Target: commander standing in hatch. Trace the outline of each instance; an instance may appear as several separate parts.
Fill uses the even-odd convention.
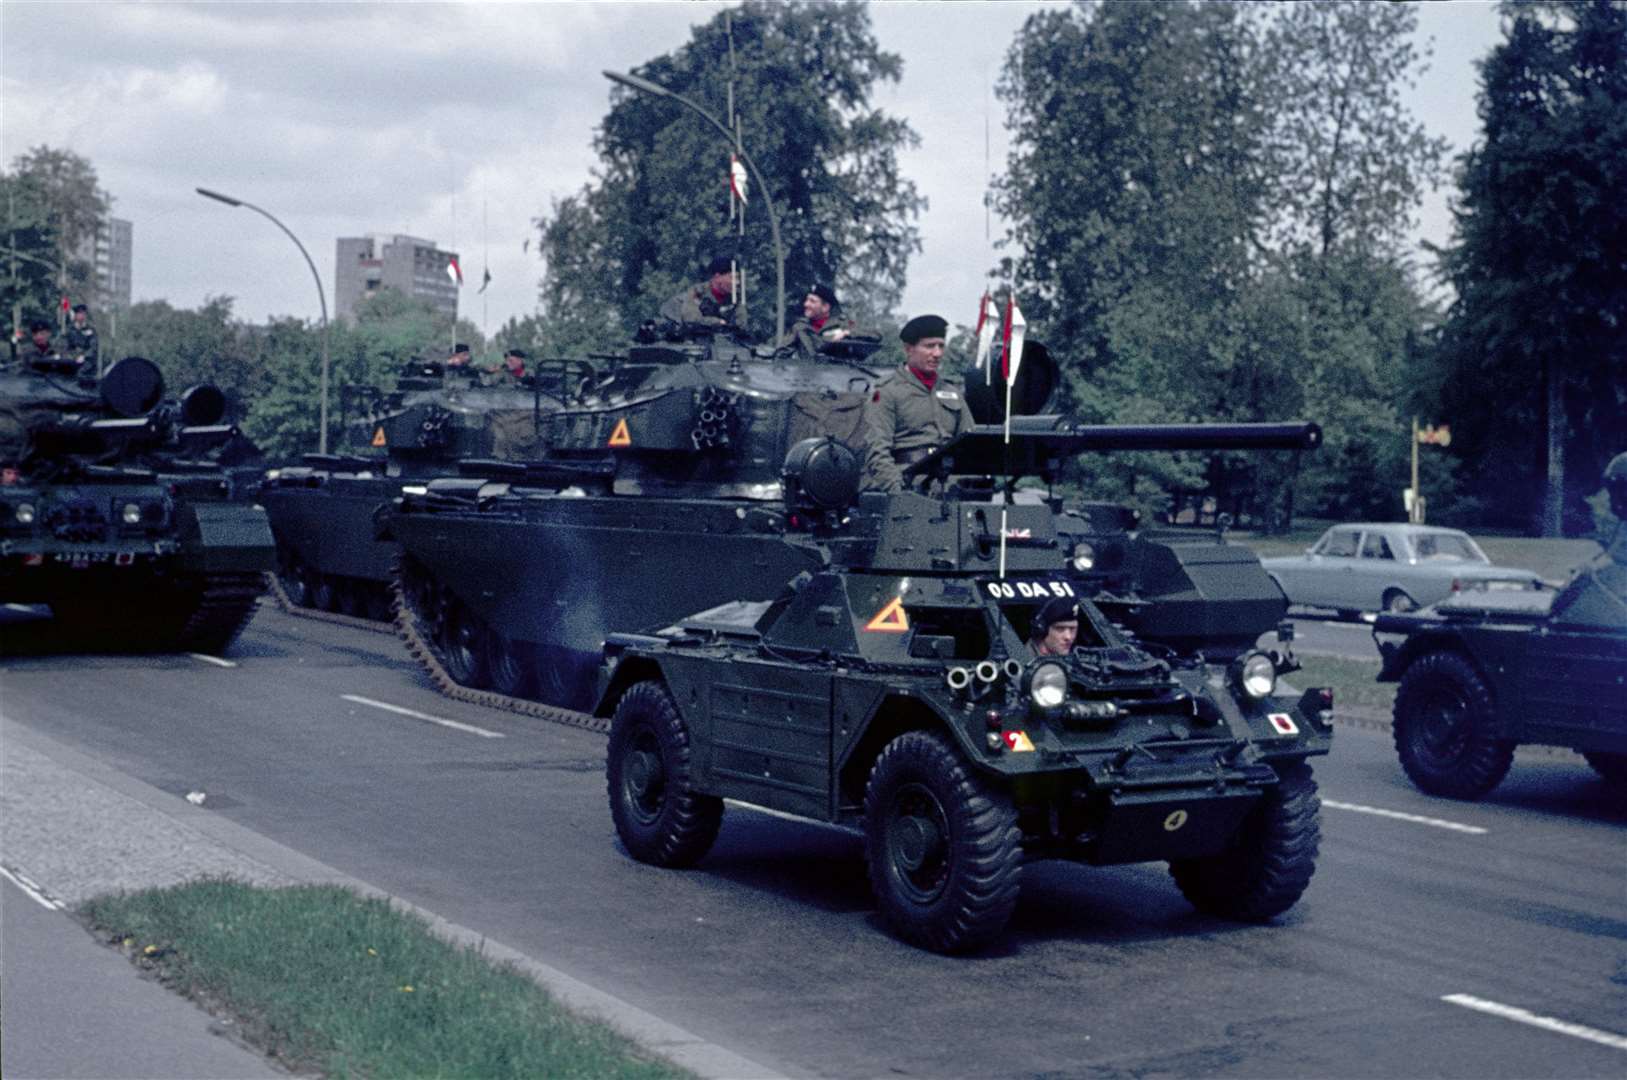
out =
[[[880,384],[866,410],[867,457],[865,489],[892,492],[904,490],[903,468],[918,461],[971,426],[972,420],[967,409],[962,381],[939,371],[946,346],[947,320],[935,315],[922,315],[908,321],[899,334],[904,344],[905,362]]]

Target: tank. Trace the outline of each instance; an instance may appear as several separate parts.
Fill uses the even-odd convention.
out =
[[[628,855],[658,866],[687,866],[702,860],[717,834],[726,799],[863,831],[870,883],[884,922],[905,941],[943,953],[973,951],[997,941],[1016,908],[1026,860],[1061,859],[1096,865],[1167,861],[1176,886],[1201,912],[1264,923],[1296,904],[1315,871],[1319,805],[1309,759],[1331,749],[1331,692],[1293,689],[1283,678],[1298,667],[1287,650],[1250,651],[1223,665],[1138,641],[1074,587],[1052,509],[980,498],[973,487],[942,496],[865,494],[845,508],[818,515],[794,497],[785,513],[783,541],[826,554],[765,601],[724,603],[649,634],[612,633],[606,641],[605,685],[593,714],[609,723],[607,785],[612,819]],[[1015,455],[1063,451],[1079,439],[1123,445],[1128,434],[1057,425],[1048,435],[976,430],[944,450],[967,469],[984,445]],[[813,439],[792,451],[787,475],[813,465],[823,491],[839,491],[843,450]],[[1057,600],[1078,617],[1079,637],[1066,652],[1049,652],[1044,615]]]
[[[72,360],[42,359],[13,364],[0,371],[0,602],[49,605],[63,643],[75,648],[219,653],[229,647],[251,615],[274,555],[270,526],[244,480],[260,471],[244,464],[252,450],[231,424],[224,423],[225,397],[218,388],[202,384],[169,401],[158,366],[143,357],[126,357],[109,368],[99,382]]]
[[[478,463],[498,459],[521,459],[538,454],[539,417],[561,409],[562,387],[573,381],[593,381],[595,370],[590,362],[548,362],[523,380],[484,386],[475,368],[449,368],[437,362],[414,361],[401,366],[393,389],[346,386],[340,392],[341,435],[338,453],[304,455],[299,464],[267,471],[260,492],[277,544],[276,590],[284,607],[299,613],[328,612],[381,621],[391,618],[389,583],[398,548],[377,535],[376,515],[401,493],[402,486],[436,475],[457,475],[460,462]]]
[[[486,703],[524,698],[577,710],[588,706],[606,634],[665,624],[716,603],[768,601],[791,577],[825,568],[845,545],[873,541],[838,528],[810,533],[809,521],[844,520],[855,494],[832,463],[841,456],[863,457],[863,409],[884,371],[857,348],[800,359],[754,350],[729,337],[702,337],[635,348],[540,421],[547,457],[533,462],[464,467],[465,475],[406,486],[385,527],[400,546],[398,627],[412,652],[445,692]],[[981,426],[912,468],[917,473],[940,471],[960,497],[994,507],[1001,476],[1048,475],[1066,458],[1087,449],[1146,448],[1151,437],[1191,445],[1315,445],[1320,432],[1309,424],[1149,429],[1088,428],[1054,416],[1019,416],[1011,452],[999,427]],[[1202,570],[1205,558],[1182,547],[1171,565],[1157,562],[1146,544],[1140,578],[1157,581],[1151,599],[1170,604],[1195,601],[1197,609],[1165,618],[1167,639],[1180,644],[1223,637],[1234,655],[1244,647],[1226,604],[1245,607],[1263,599],[1250,624],[1270,630],[1287,604],[1250,553],[1227,547],[1220,558],[1244,569],[1236,579]],[[1055,370],[1025,354],[1026,393],[1014,394],[1013,411],[1050,403]],[[998,418],[967,390],[979,420]],[[1053,544],[1076,545],[1050,528]],[[1206,577],[1207,597],[1189,584]],[[1143,601],[1131,594],[1121,608]]]

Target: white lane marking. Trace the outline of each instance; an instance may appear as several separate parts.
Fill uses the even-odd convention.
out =
[[[1568,1035],[1620,1050],[1627,1050],[1627,1036],[1533,1013],[1523,1008],[1506,1005],[1465,994],[1451,994],[1441,997],[1443,1001],[1557,1033]]]
[[[356,695],[343,694],[342,699],[382,710],[488,738],[505,738],[504,734],[387,703]]]
[[[51,898],[36,884],[20,873],[8,869],[4,865],[0,865],[0,875],[15,885],[33,900],[50,910],[61,910],[63,905]]]
[[[189,653],[188,656],[197,660],[225,668],[236,668],[238,664],[232,661],[226,660],[222,658],[200,653]]]
[[[1363,805],[1323,799],[1321,804],[1325,807],[1361,813],[1474,835],[1482,835],[1488,833],[1488,829],[1448,820],[1418,815]]]

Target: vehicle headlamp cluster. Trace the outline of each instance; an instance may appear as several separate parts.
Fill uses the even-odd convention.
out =
[[[117,504],[118,519],[127,530],[157,527],[163,526],[166,522],[168,515],[164,501],[157,499],[131,499]]]
[[[1277,678],[1277,665],[1275,659],[1267,653],[1251,652],[1234,661],[1231,671],[1234,684],[1247,697],[1258,700],[1269,696],[1275,691]]]
[[[16,523],[25,526],[33,524],[37,516],[36,508],[31,502],[19,502],[12,510],[11,517]]]
[[[1097,554],[1094,548],[1090,543],[1082,541],[1075,544],[1070,555],[1070,561],[1074,570],[1081,573],[1087,572],[1093,569],[1097,560]]]
[[[1029,672],[1027,681],[1028,695],[1035,706],[1042,709],[1052,709],[1064,703],[1068,695],[1068,675],[1062,664],[1054,662],[1042,662],[1035,665]]]

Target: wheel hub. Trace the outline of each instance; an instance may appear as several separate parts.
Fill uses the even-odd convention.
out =
[[[943,837],[936,823],[928,817],[910,814],[901,817],[895,824],[893,845],[897,861],[903,869],[913,874],[927,865],[940,859],[943,851]]]

